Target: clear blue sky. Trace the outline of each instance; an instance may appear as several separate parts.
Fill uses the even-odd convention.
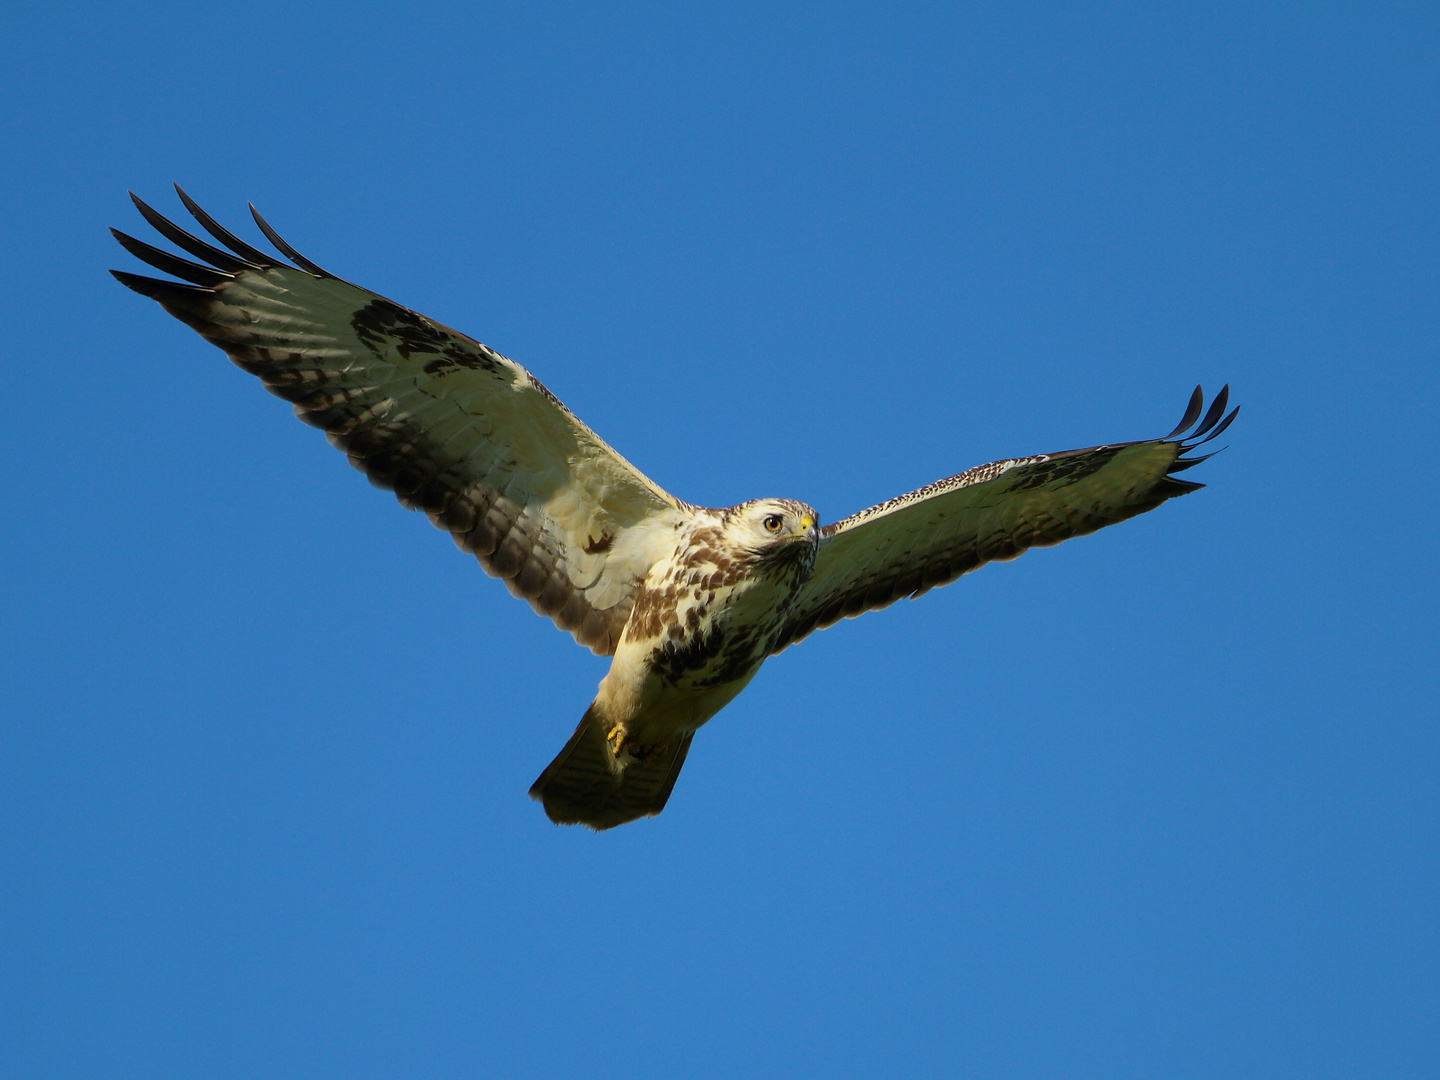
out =
[[[0,23],[6,501],[0,538],[0,1073],[8,1077],[858,1076],[1399,1078],[1432,1075],[1440,1056],[1440,862],[1435,439],[1440,390],[1440,10],[1432,4],[814,5],[85,4],[8,8]],[[1231,385],[1243,409],[1221,456],[1188,475],[1211,486],[1148,515],[817,635],[773,662],[700,736],[665,814],[603,835],[552,826],[524,792],[573,728],[605,666],[516,601],[421,519],[400,510],[221,354],[104,272],[137,267],[104,230],[143,231],[125,189],[175,213],[172,179],[250,240],[246,199],[320,265],[464,330],[525,364],[620,451],[679,497],[717,506],[764,494],[804,498],[828,520],[987,459],[1164,434],[1196,382]]]

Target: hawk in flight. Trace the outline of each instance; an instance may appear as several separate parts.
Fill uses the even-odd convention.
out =
[[[1198,386],[1177,429],[1166,437],[987,463],[824,526],[812,507],[790,499],[759,499],[720,510],[691,505],[665,492],[608,446],[523,367],[469,337],[328,273],[293,249],[250,207],[258,227],[290,263],[245,243],[217,223],[177,187],[180,200],[219,247],[183,230],[132,195],[139,212],[156,231],[199,263],[112,230],[126,250],[179,282],[112,270],[115,277],[200,333],[315,427],[378,487],[392,490],[405,508],[422,510],[486,571],[593,652],[614,658],[573,736],[530,789],[553,821],[606,829],[663,810],[697,729],[740,693],[767,658],[821,628],[952,581],[975,568],[1120,522],[1201,486],[1175,477],[1205,458],[1184,454],[1221,433],[1233,420],[1223,388],[1205,412]]]

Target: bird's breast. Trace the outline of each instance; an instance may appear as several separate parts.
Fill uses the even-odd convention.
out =
[[[752,675],[766,656],[783,623],[798,584],[789,578],[732,573],[724,566],[693,562],[664,575],[653,575],[637,597],[622,640],[621,650],[639,655],[650,677],[674,688],[707,689]]]

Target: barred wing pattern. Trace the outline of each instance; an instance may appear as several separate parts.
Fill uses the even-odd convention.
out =
[[[613,451],[521,366],[466,336],[325,272],[290,248],[251,207],[260,229],[295,267],[236,239],[176,187],[182,201],[202,227],[229,250],[200,241],[131,195],[141,214],[162,236],[206,264],[189,261],[112,229],[129,252],[185,284],[112,270],[121,283],[151,298],[220,348],[273,393],[293,403],[297,417],[318,428],[378,487],[394,491],[402,506],[423,511],[490,574],[597,654],[613,655],[642,579],[683,513],[682,506]]]
[[[1179,427],[1163,439],[1088,448],[988,463],[873,507],[824,528],[813,574],[794,604],[774,649],[776,653],[818,629],[950,582],[988,562],[1013,559],[1031,547],[1050,546],[1148,511],[1166,500],[1205,486],[1174,477],[1211,455],[1186,458],[1181,455],[1220,434],[1231,424],[1239,407],[1226,415],[1228,386],[1218,394],[1198,426],[1204,396],[1197,386]]]

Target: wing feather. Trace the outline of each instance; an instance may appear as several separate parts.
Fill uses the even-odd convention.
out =
[[[1225,414],[1229,387],[1222,389],[1198,425],[1204,398],[1198,386],[1178,429],[1164,439],[1089,448],[988,463],[862,511],[823,529],[813,573],[795,602],[774,650],[779,651],[819,629],[947,583],[989,562],[1013,559],[1032,547],[1050,546],[1142,513],[1203,486],[1174,477],[1204,459],[1181,456],[1229,427],[1239,408]]]
[[[296,266],[288,265],[229,234],[177,187],[182,203],[226,252],[189,234],[131,195],[142,216],[165,238],[204,263],[192,262],[117,231],[116,238],[134,256],[188,284],[112,271],[124,285],[152,298],[221,349],[272,392],[290,402],[301,421],[319,428],[374,485],[394,492],[403,506],[423,512],[491,575],[598,654],[613,654],[641,581],[685,508],[611,449],[522,367],[471,338],[330,274],[300,255],[251,208],[259,228]]]

